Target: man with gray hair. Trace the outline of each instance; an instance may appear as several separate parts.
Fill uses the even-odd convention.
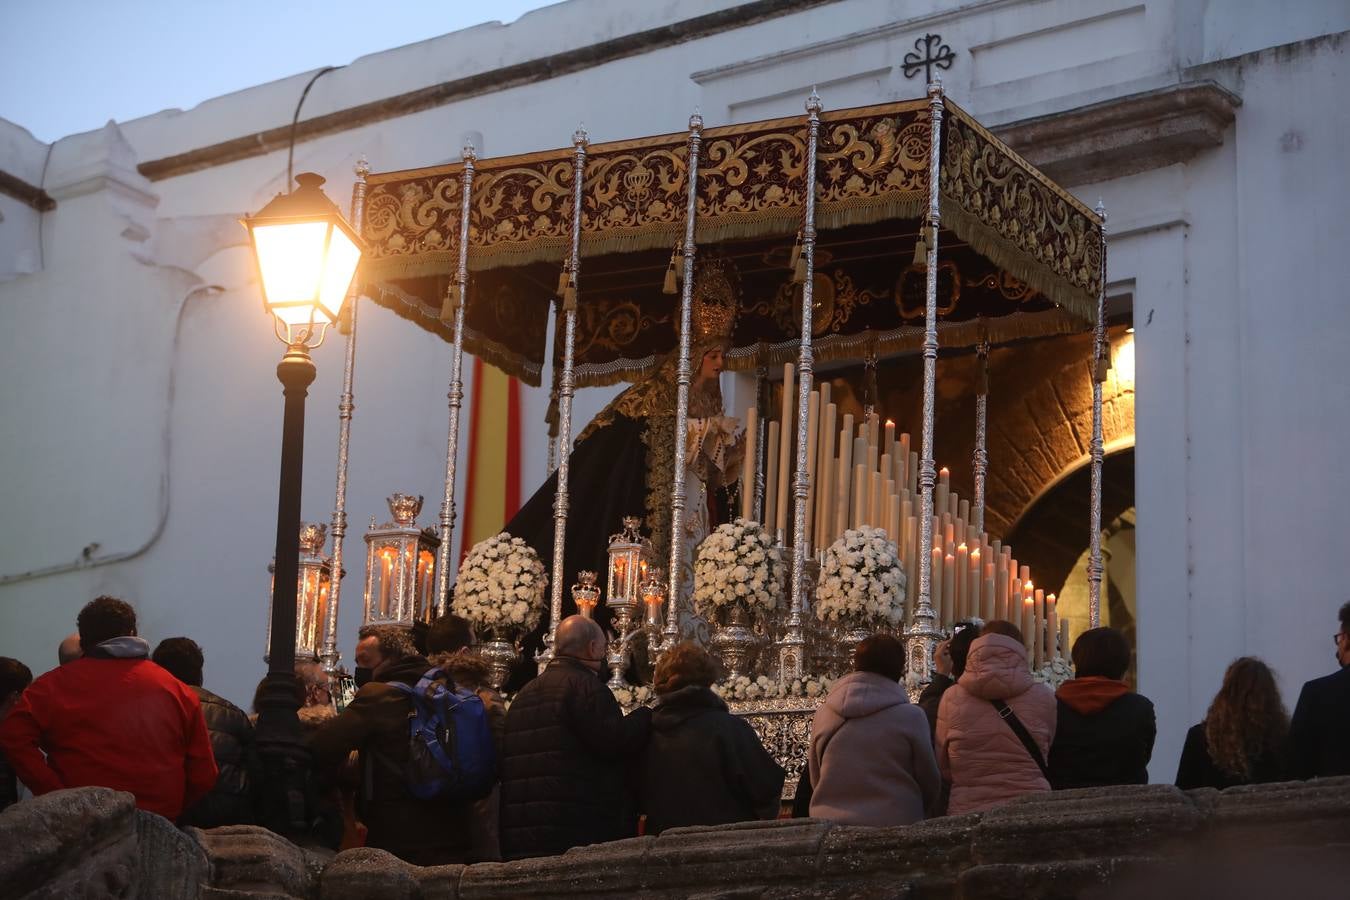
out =
[[[317,773],[335,777],[353,749],[359,753],[361,786],[357,794],[357,813],[368,829],[366,845],[383,849],[414,865],[424,866],[471,862],[470,804],[441,798],[421,800],[409,792],[404,774],[409,759],[411,700],[391,683],[396,681],[413,687],[433,666],[415,650],[408,629],[391,625],[374,625],[361,628],[354,661],[362,683],[352,702],[335,718],[321,728],[310,741]]]
[[[651,711],[644,707],[625,717],[603,678],[607,639],[597,623],[576,614],[559,622],[554,643],[554,656],[542,674],[525,686],[516,696],[507,713],[503,756],[501,844],[504,858],[511,859],[560,854],[572,847],[629,837],[635,832],[635,807],[626,795],[627,767],[638,762],[650,734]]]

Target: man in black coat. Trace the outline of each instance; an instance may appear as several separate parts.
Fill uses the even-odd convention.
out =
[[[1056,732],[1048,759],[1049,781],[1054,790],[1122,784],[1142,784],[1148,781],[1147,769],[1156,736],[1156,723],[1153,705],[1147,698],[1131,691],[1123,679],[1130,662],[1130,646],[1118,630],[1104,626],[1084,632],[1071,648],[1076,677],[1060,686],[1056,694],[1058,705]]]
[[[1292,754],[1292,775],[1300,779],[1346,775],[1350,775],[1350,602],[1339,609],[1340,630],[1334,635],[1337,661],[1341,668],[1338,672],[1308,682],[1303,686],[1290,724],[1290,739]]]
[[[162,640],[152,653],[152,660],[194,691],[200,701],[218,771],[216,784],[207,795],[182,814],[179,825],[205,828],[254,823],[256,814],[254,793],[259,784],[260,774],[253,743],[254,735],[253,724],[239,707],[203,687],[204,656],[198,644],[186,637],[175,637]]]
[[[506,860],[560,854],[572,847],[632,836],[634,823],[625,790],[628,765],[636,760],[648,741],[652,713],[644,707],[625,717],[613,695],[600,677],[608,641],[597,623],[578,615],[560,621],[554,642],[554,657],[540,676],[527,684],[516,696],[507,713],[502,777],[501,846]]]

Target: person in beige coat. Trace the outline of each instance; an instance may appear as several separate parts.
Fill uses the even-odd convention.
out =
[[[1028,793],[1051,790],[1040,766],[993,701],[1005,703],[1032,738],[1044,763],[1054,738],[1057,710],[1055,695],[1048,686],[1033,682],[1021,632],[1005,620],[988,622],[970,648],[966,668],[958,682],[943,695],[939,709],[936,736],[939,767],[951,786],[948,815],[981,811]]]
[[[809,815],[843,824],[881,826],[913,824],[931,814],[937,804],[941,786],[926,714],[909,701],[904,688],[898,682],[905,670],[904,648],[894,636],[882,634],[862,640],[855,653],[854,672],[837,681],[814,717],[808,764],[812,792]]]

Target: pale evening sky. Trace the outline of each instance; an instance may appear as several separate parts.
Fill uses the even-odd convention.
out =
[[[523,14],[557,0],[192,0],[0,0],[0,116],[24,127],[44,143],[102,126],[110,119],[122,121],[172,108],[188,109],[209,98],[324,66],[346,64],[361,56],[424,40],[488,21],[512,22]]]

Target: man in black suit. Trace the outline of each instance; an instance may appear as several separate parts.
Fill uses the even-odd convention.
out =
[[[1340,672],[1307,682],[1303,687],[1291,722],[1292,774],[1300,779],[1346,775],[1350,775],[1350,603],[1345,603],[1339,610],[1340,629],[1334,637]]]

